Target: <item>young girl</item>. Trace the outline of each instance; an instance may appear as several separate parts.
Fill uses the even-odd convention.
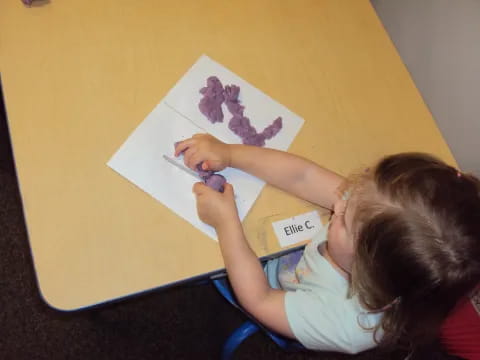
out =
[[[327,231],[321,232],[306,247],[303,255],[293,254],[267,266],[269,278],[273,269],[278,271],[270,283],[259,261],[247,242],[237,213],[232,185],[226,184],[224,193],[217,193],[200,182],[192,188],[196,196],[198,213],[201,220],[215,228],[231,285],[241,305],[260,322],[274,331],[299,341],[308,349],[357,353],[380,344],[413,347],[431,342],[436,336],[441,323],[460,297],[472,289],[480,278],[480,185],[478,180],[457,170],[430,156],[419,154],[402,154],[384,158],[375,167],[348,181],[342,177],[308,160],[285,152],[244,145],[227,145],[207,134],[198,134],[176,145],[175,155],[184,154],[184,163],[191,168],[202,162],[203,169],[219,171],[229,166],[243,170],[287,192],[333,211]]]

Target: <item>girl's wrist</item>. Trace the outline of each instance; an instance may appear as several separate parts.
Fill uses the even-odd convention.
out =
[[[238,214],[232,214],[232,216],[229,216],[222,219],[215,228],[216,231],[219,238],[224,235],[232,234],[239,229],[242,229],[241,223]]]
[[[225,144],[225,153],[227,154],[226,159],[226,167],[232,167],[232,151],[233,145],[229,144]]]

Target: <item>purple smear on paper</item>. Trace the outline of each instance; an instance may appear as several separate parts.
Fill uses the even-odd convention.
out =
[[[199,92],[204,96],[200,101],[198,106],[201,113],[205,115],[210,122],[214,123],[219,122],[223,122],[224,115],[221,106],[224,100],[224,93],[223,86],[219,79],[214,76],[210,76],[207,80],[207,86],[202,88]]]
[[[28,6],[31,6],[34,0],[22,0],[23,3]]]
[[[226,181],[225,177],[219,174],[214,174],[205,180],[205,184],[211,188],[215,190],[223,193],[224,189],[224,184],[225,186]]]

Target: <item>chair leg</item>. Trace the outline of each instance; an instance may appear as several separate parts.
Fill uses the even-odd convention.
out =
[[[260,329],[256,324],[250,321],[247,321],[234,331],[229,337],[226,341],[223,347],[222,354],[222,360],[230,360],[237,347],[248,337],[256,332]]]

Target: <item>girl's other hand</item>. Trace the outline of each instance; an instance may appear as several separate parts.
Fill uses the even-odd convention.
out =
[[[203,183],[199,182],[194,185],[193,190],[197,200],[197,211],[200,219],[204,222],[212,226],[217,229],[218,227],[228,223],[238,218],[238,214],[235,202],[233,188],[231,184],[227,183],[224,186],[224,192],[222,193],[216,191],[210,188]]]
[[[230,149],[228,144],[222,142],[209,134],[196,134],[190,138],[183,141],[179,142],[175,148],[175,156],[179,156],[182,152],[184,155],[184,161],[185,165],[192,169],[196,170],[196,166],[202,162],[202,170],[209,170],[218,171],[222,170],[230,165]]]

